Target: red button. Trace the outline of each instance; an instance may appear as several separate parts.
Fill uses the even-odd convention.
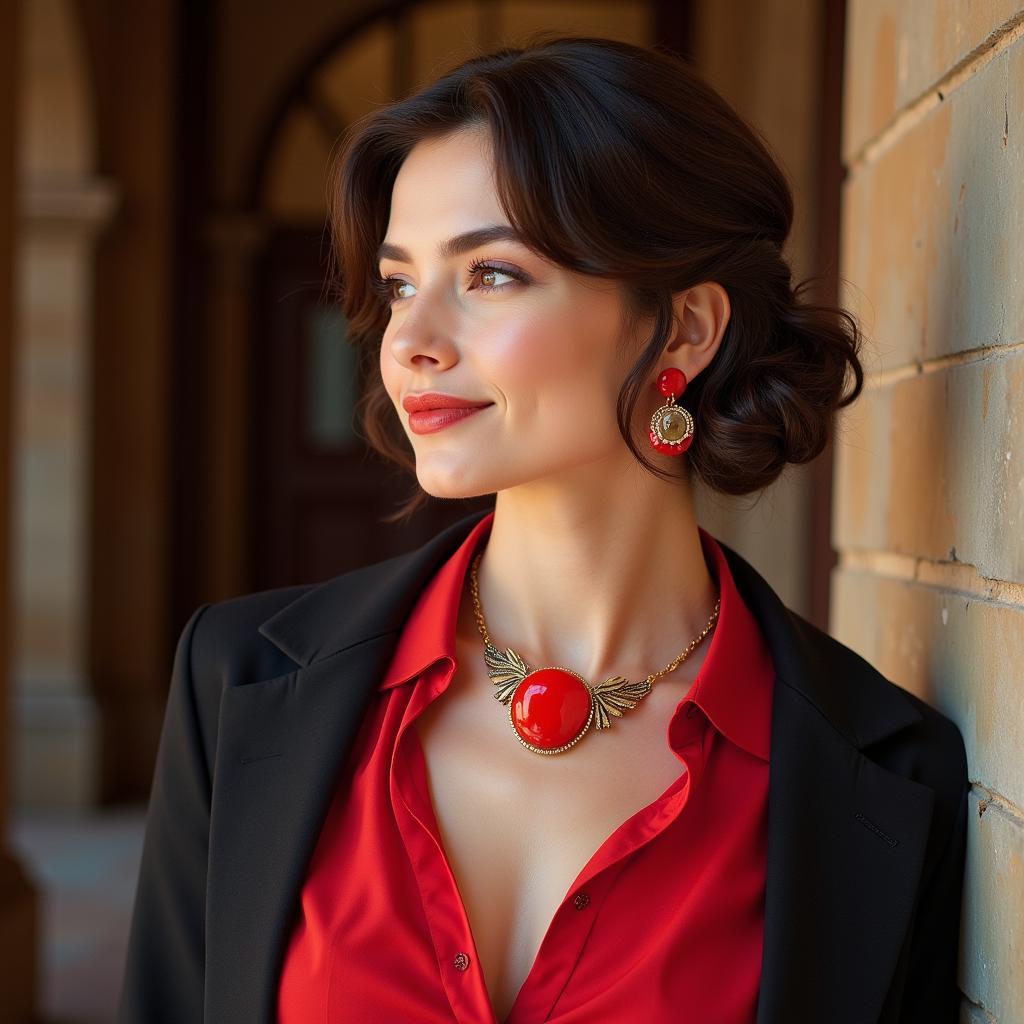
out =
[[[453,964],[456,969],[460,971],[465,971],[470,966],[470,959],[467,954],[463,952],[460,952],[454,957]]]

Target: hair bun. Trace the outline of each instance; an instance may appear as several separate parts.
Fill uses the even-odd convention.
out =
[[[689,453],[694,472],[713,490],[735,495],[757,491],[772,483],[788,463],[801,464],[811,461],[823,451],[831,437],[835,412],[855,400],[863,388],[863,372],[858,355],[862,340],[855,318],[845,310],[825,305],[801,304],[792,292],[773,308],[740,295],[733,298],[733,314],[715,359],[697,379],[698,429]],[[844,394],[849,372],[853,377],[852,389]]]

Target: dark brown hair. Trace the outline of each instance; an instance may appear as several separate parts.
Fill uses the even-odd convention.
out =
[[[349,340],[362,351],[365,389],[357,408],[370,447],[414,473],[415,457],[379,373],[379,348],[389,317],[388,306],[372,283],[378,272],[376,253],[389,219],[392,186],[405,157],[417,142],[473,127],[489,129],[500,203],[510,223],[537,253],[573,271],[617,280],[622,283],[626,319],[653,316],[654,330],[622,386],[617,403],[618,428],[633,454],[648,470],[666,479],[678,477],[650,461],[629,430],[638,401],[651,402],[653,370],[674,326],[673,294],[706,281],[718,282],[730,296],[731,316],[717,352],[679,400],[695,417],[696,429],[685,467],[715,491],[738,496],[766,488],[788,463],[806,463],[822,452],[831,434],[834,411],[852,402],[862,390],[861,333],[853,316],[843,309],[797,301],[810,280],[793,289],[790,268],[781,251],[794,219],[791,189],[763,139],[680,56],[604,38],[539,36],[521,48],[506,48],[467,60],[415,94],[369,113],[353,125],[330,172],[329,201],[332,244],[330,281],[348,319]],[[397,516],[412,514],[429,496],[419,487]],[[847,369],[854,375],[851,393],[843,395]]]

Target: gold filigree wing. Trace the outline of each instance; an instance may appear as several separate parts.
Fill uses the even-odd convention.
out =
[[[614,676],[591,687],[595,705],[595,728],[600,729],[609,728],[611,720],[609,716],[621,717],[623,711],[633,709],[642,697],[650,691],[651,685],[646,679],[634,683],[621,676]]]
[[[485,641],[485,662],[488,673],[497,688],[494,697],[504,704],[507,704],[515,690],[529,673],[529,669],[523,660],[510,647],[504,653]]]

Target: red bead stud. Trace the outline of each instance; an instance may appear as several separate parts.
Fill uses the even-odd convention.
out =
[[[676,367],[669,367],[660,374],[657,380],[657,386],[662,395],[670,399],[679,397],[685,390],[687,383],[687,379],[684,372]]]

